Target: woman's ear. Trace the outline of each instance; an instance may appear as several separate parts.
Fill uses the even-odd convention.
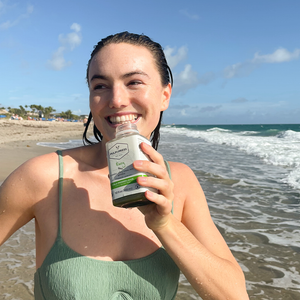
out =
[[[168,108],[170,99],[171,98],[172,88],[170,83],[165,87],[163,89],[162,99],[161,106],[161,111],[165,111]]]

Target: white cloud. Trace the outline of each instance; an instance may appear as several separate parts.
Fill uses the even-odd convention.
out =
[[[61,45],[52,55],[51,59],[47,61],[47,66],[52,69],[55,70],[61,70],[71,65],[71,62],[66,62],[64,56],[67,51],[73,51],[76,47],[80,45],[82,40],[81,33],[81,27],[78,23],[73,23],[70,28],[73,32],[66,34],[68,35],[60,34],[58,38],[58,39]]]
[[[82,38],[80,32],[81,28],[79,24],[75,23],[73,23],[70,28],[75,31],[70,33],[65,36],[64,34],[60,34],[58,39],[61,44],[67,48],[70,48],[71,50],[75,50],[73,49],[81,44],[81,42]]]
[[[24,15],[30,15],[33,11],[34,10],[34,6],[32,5],[28,5],[27,8],[27,14]]]
[[[52,55],[52,56],[51,60],[48,61],[48,65],[51,69],[56,70],[58,71],[71,65],[71,62],[66,62],[64,55],[65,48],[63,47],[59,47]]]
[[[290,52],[282,47],[270,54],[262,55],[255,53],[253,59],[227,66],[222,72],[216,75],[214,72],[208,72],[200,76],[199,76],[197,72],[193,70],[191,64],[186,64],[181,72],[177,73],[174,73],[174,79],[173,96],[176,96],[180,94],[185,94],[187,91],[200,85],[207,85],[218,77],[222,77],[228,80],[234,78],[249,76],[252,72],[263,64],[270,63],[282,63],[298,59],[300,58],[300,48]],[[183,46],[178,49],[167,46],[164,51],[166,56],[167,61],[171,69],[176,67],[181,62],[186,59],[188,50],[187,47]],[[242,103],[241,99],[236,99],[231,102]]]
[[[174,86],[172,94],[175,96],[180,94],[184,95],[187,91],[200,85],[206,85],[208,84],[215,79],[215,74],[212,72],[208,72],[201,76],[199,76],[197,72],[193,70],[191,65],[187,64],[182,72],[179,73],[174,75]]]
[[[174,75],[174,82],[173,95],[180,94],[184,94],[190,89],[196,87],[199,83],[198,76],[197,72],[195,72],[190,64],[187,64],[182,72],[179,73]]]
[[[190,13],[187,9],[183,9],[185,10],[180,10],[180,13],[184,15],[190,19],[193,20],[198,20],[199,18],[200,17],[196,14],[194,14]]]
[[[185,94],[188,90],[197,86],[201,84],[207,84],[215,78],[214,74],[211,72],[205,74],[199,77],[197,72],[193,70],[191,64],[186,64],[183,70],[179,73],[174,73],[174,79],[173,96],[180,94]],[[176,48],[174,48],[167,46],[164,51],[168,64],[171,69],[175,68],[179,63],[187,59],[187,55],[188,51],[187,47],[183,46],[176,51]]]
[[[172,48],[168,46],[164,49],[164,53],[166,57],[168,64],[171,69],[175,68],[175,66],[179,64],[179,63],[187,58],[187,54],[188,50],[187,47],[183,46],[178,49],[177,53],[173,53],[176,51],[176,48]]]
[[[215,77],[214,73],[210,72],[206,73],[200,77],[199,77],[197,72],[193,70],[191,64],[186,64],[183,70],[179,73],[174,73],[174,79],[173,96],[180,94],[184,94],[190,89],[194,88],[199,85],[205,85],[211,82]],[[188,50],[185,46],[180,47],[176,53],[176,48],[171,48],[168,45],[164,51],[168,64],[171,69],[175,67],[182,61],[186,59]]]
[[[196,84],[198,80],[197,79],[197,72],[196,72],[192,70],[192,66],[190,64],[186,64],[184,69],[178,76],[177,78],[179,78],[181,82],[185,84],[189,84],[191,85]]]
[[[260,65],[253,63],[252,63],[248,61],[244,61],[246,62],[234,64],[225,68],[223,71],[223,77],[226,77],[224,78],[229,79],[239,77],[245,77],[249,75]]]
[[[271,54],[261,55],[258,54],[260,53],[255,53],[254,57],[252,61],[254,63],[277,63],[288,62],[292,60],[298,59],[300,56],[300,49],[297,49],[293,51],[295,52],[290,52],[287,50],[283,48],[279,48]]]
[[[223,71],[223,78],[229,79],[239,77],[246,77],[256,69],[262,64],[271,63],[282,63],[292,61],[300,58],[300,49],[295,49],[293,53],[283,48],[279,48],[272,53],[271,54],[261,55],[259,53],[255,53],[253,59],[238,63],[232,65],[227,67]]]
[[[70,28],[76,32],[80,32],[81,30],[81,26],[79,24],[75,23],[73,23]]]
[[[0,24],[0,30],[5,30],[18,24],[19,21],[15,20],[16,21],[7,21]]]
[[[17,17],[13,20],[8,20],[0,24],[0,30],[6,30],[10,28],[19,24],[22,19],[26,19],[27,18],[33,13],[34,7],[33,5],[27,5],[26,12]],[[1,0],[0,3],[0,10],[6,11],[5,10],[5,6],[3,2]]]

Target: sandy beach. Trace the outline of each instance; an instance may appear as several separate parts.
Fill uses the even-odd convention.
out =
[[[0,120],[0,183],[15,169],[30,158],[55,151],[55,148],[37,146],[37,142],[65,142],[71,139],[81,139],[84,129],[83,123],[79,122],[60,122],[15,120]],[[89,135],[92,135],[92,126],[90,126]]]

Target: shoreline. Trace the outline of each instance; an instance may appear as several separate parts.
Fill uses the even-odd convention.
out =
[[[9,174],[26,161],[34,157],[56,151],[54,147],[39,146],[37,143],[42,142],[67,142],[72,139],[81,139],[84,131],[84,127],[82,122],[60,122],[17,120],[0,120],[0,184],[6,179]],[[92,136],[92,124],[90,124],[88,134]]]

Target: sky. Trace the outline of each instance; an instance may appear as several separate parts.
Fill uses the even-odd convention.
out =
[[[0,0],[0,107],[16,107],[34,104],[53,107],[58,112],[70,109],[74,114],[83,115],[89,113],[89,93],[85,78],[87,63],[94,46],[103,38],[114,33],[125,31],[147,35],[163,47],[174,77],[174,85],[169,108],[164,113],[163,124],[249,124],[300,123],[300,0],[254,0],[250,1],[232,0],[188,0],[184,1],[172,0],[129,1],[117,0],[106,1],[94,0],[75,1],[67,0],[40,1],[36,0]]]

